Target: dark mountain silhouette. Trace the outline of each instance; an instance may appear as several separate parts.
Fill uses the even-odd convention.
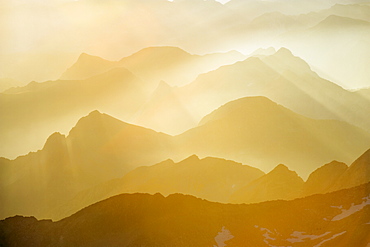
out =
[[[370,231],[368,225],[370,219],[369,208],[369,183],[358,187],[322,195],[317,195],[291,201],[277,201],[246,205],[238,205],[214,203],[188,196],[177,194],[164,197],[159,194],[154,195],[140,194],[124,194],[110,198],[90,206],[69,217],[57,222],[45,221],[39,221],[32,217],[25,217],[17,216],[0,221],[0,246],[80,246],[166,246],[243,246],[247,244],[253,246],[264,246],[268,245],[279,246],[352,246],[367,247]]]

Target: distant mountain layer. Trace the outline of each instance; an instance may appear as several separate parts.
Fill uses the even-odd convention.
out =
[[[209,54],[203,56],[190,54],[176,47],[149,47],[138,52],[117,62],[108,61],[98,57],[82,54],[77,61],[64,75],[62,80],[40,82],[32,82],[23,87],[11,88],[0,94],[0,138],[3,140],[0,145],[0,156],[14,158],[22,154],[40,149],[47,136],[56,131],[66,133],[77,121],[81,117],[96,109],[108,113],[126,121],[134,121],[136,115],[143,111],[143,107],[152,96],[153,91],[158,87],[159,83],[163,80],[172,85],[180,85],[191,82],[198,74],[215,69],[222,65],[232,63],[245,58],[242,54],[235,52]],[[197,121],[192,121],[189,125],[194,126]]]
[[[323,195],[317,195],[291,201],[277,201],[247,205],[238,205],[214,203],[188,196],[177,194],[164,197],[158,194],[154,195],[138,194],[124,194],[110,198],[90,206],[69,217],[57,222],[43,220],[39,221],[32,217],[25,217],[17,216],[0,221],[0,245],[9,247],[18,246],[89,246],[208,246],[298,246],[346,247],[351,246],[366,247],[370,241],[370,229],[368,225],[370,221],[370,185],[366,184],[352,189],[338,191]]]
[[[203,157],[209,156],[225,158],[253,166],[268,171],[280,163],[285,164],[305,178],[313,170],[335,159],[350,163],[369,148],[370,138],[369,133],[345,123],[332,120],[314,120],[299,115],[263,97],[253,97],[238,100],[225,105],[205,118],[201,125],[181,135],[174,137],[145,128],[125,123],[107,115],[95,111],[80,120],[67,137],[57,133],[49,137],[43,149],[38,152],[19,157],[14,160],[0,159],[0,195],[3,199],[0,216],[5,217],[15,214],[34,215],[41,217],[49,217],[50,211],[58,208],[82,191],[114,179],[121,177],[139,166],[154,164],[168,159],[181,160],[193,154]],[[131,192],[135,191],[173,193],[178,191],[224,202],[237,189],[247,185],[246,183],[264,175],[254,169],[234,163],[209,159],[191,162],[184,162],[179,164],[190,164],[189,167],[180,165],[162,165],[147,169],[141,168],[130,175],[134,177],[130,180],[123,179],[122,190],[108,190],[94,199],[100,199],[110,193]],[[357,175],[356,180],[345,179],[341,184],[358,185],[355,181],[368,182],[366,160],[357,168],[351,168],[347,171]],[[192,174],[192,171],[208,175],[214,186],[207,184],[205,180]],[[242,202],[258,201],[274,199],[269,192],[261,199],[246,199]],[[218,186],[217,176],[224,182],[218,194],[212,189]],[[146,183],[139,184],[140,178],[135,178],[135,173],[148,178]],[[223,171],[229,171],[230,180],[222,180]],[[300,178],[295,177],[293,185],[300,189]],[[296,192],[289,195],[281,195],[274,198],[293,198]],[[193,187],[187,187],[187,181],[193,181]],[[33,204],[26,203],[32,198]],[[200,162],[197,167],[191,165]]]
[[[60,80],[41,83],[33,82],[24,87],[11,89],[0,95],[0,134],[3,141],[0,145],[0,155],[13,158],[21,154],[40,149],[47,136],[56,131],[65,133],[83,116],[96,109],[117,117],[122,120],[169,134],[179,134],[195,126],[203,117],[219,107],[233,100],[248,96],[264,96],[298,113],[309,117],[323,119],[338,119],[370,131],[370,120],[366,117],[370,106],[369,100],[355,92],[350,92],[320,77],[312,71],[307,63],[295,56],[288,50],[283,48],[272,55],[251,57],[243,61],[217,68],[221,64],[233,61],[241,55],[237,53],[214,54],[202,56],[191,55],[178,48],[170,47],[154,47],[145,49],[122,60],[126,61],[130,68],[111,66],[111,62],[84,54],[80,58],[73,68],[88,75],[99,74],[82,80]],[[184,79],[183,73],[187,74],[192,69],[194,77],[207,69],[218,68],[214,70],[200,75],[191,83],[183,87],[172,87],[174,81],[160,81],[164,78],[174,76]]]
[[[169,90],[162,90],[161,97],[152,97],[149,104],[145,105],[138,122],[143,126],[154,128],[158,131],[172,131],[169,133],[181,133],[191,127],[194,121],[200,121],[203,117],[222,105],[239,98],[250,96],[264,96],[302,115],[314,118],[325,119],[335,119],[347,122],[370,131],[370,120],[366,117],[370,105],[369,100],[359,97],[356,93],[348,91],[333,83],[318,76],[303,59],[295,56],[287,49],[282,48],[272,55],[246,58],[246,60],[230,65],[223,66],[213,71],[202,74],[195,80],[186,86]],[[172,113],[175,109],[183,114],[171,118],[167,113]],[[158,123],[158,119],[167,119],[162,123]],[[155,110],[155,115],[146,114]]]
[[[218,53],[208,54],[203,56],[190,54],[183,50],[177,47],[171,47],[148,47],[118,61],[110,61],[94,56],[89,55],[85,53],[81,54],[75,64],[64,72],[60,79],[74,80],[79,79],[86,79],[90,77],[107,71],[117,67],[125,67],[144,80],[156,85],[159,81],[163,80],[174,86],[181,86],[189,83],[195,79],[198,75],[218,68],[223,65],[230,64],[245,59],[244,55],[238,52],[234,51],[223,53]]]

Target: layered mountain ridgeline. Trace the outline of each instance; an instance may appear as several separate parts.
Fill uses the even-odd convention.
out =
[[[70,200],[51,210],[48,214],[54,219],[60,219],[68,216],[89,205],[114,195],[125,193],[133,193],[137,192],[154,194],[159,193],[165,196],[176,193],[188,194],[211,201],[227,203],[234,192],[250,183],[252,181],[264,175],[262,170],[228,160],[210,157],[200,159],[194,155],[184,160],[177,163],[171,160],[167,160],[152,166],[145,166],[137,168],[118,179],[114,179],[89,189],[80,192]]]
[[[349,163],[359,156],[369,148],[369,133],[361,129],[340,121],[311,119],[295,113],[263,97],[246,97],[228,103],[211,113],[202,120],[199,126],[175,137],[176,141],[180,143],[182,150],[192,154],[196,154],[202,157],[207,156],[222,157],[252,165],[265,171],[269,171],[278,164],[284,164],[296,171],[305,178],[313,170],[334,159]]]
[[[306,29],[307,24],[317,23],[331,14],[354,18],[369,20],[368,5],[357,1],[336,0],[332,1],[301,1],[297,3],[293,1],[231,1],[224,6],[216,1],[178,1],[154,0],[152,1],[111,1],[107,3],[76,1],[65,4],[53,3],[47,4],[54,7],[44,8],[45,3],[17,5],[16,7],[3,9],[9,16],[20,14],[33,17],[21,27],[14,26],[14,33],[20,33],[39,24],[36,20],[41,20],[46,27],[55,22],[54,28],[46,28],[30,35],[28,39],[10,35],[2,36],[3,54],[0,66],[3,76],[17,79],[25,83],[33,80],[43,81],[57,78],[82,51],[111,59],[118,59],[145,47],[169,45],[177,46],[198,54],[204,54],[216,51],[227,51],[236,48],[247,53],[262,46],[276,46],[276,35],[291,30],[290,26]],[[41,35],[44,41],[36,46],[36,51],[27,49],[29,40],[35,40]],[[306,45],[310,43],[302,37],[291,46]],[[325,54],[314,47],[309,51],[318,56]],[[66,14],[71,21],[60,23],[60,18]],[[361,48],[346,46],[346,51],[350,53]],[[259,24],[257,29],[252,29],[249,23],[254,21]],[[16,54],[12,52],[17,47],[23,51]],[[88,21],[80,16],[82,12],[89,17]],[[60,35],[56,46],[55,40],[56,34]],[[253,31],[264,35],[254,35]],[[331,37],[323,36],[324,41]],[[42,13],[36,12],[42,8]],[[346,33],[342,36],[352,36]],[[297,23],[305,25],[300,27]],[[352,83],[348,80],[347,85]],[[354,76],[357,74],[349,72]]]
[[[119,179],[115,179],[78,193],[73,199],[50,211],[49,215],[54,219],[60,219],[68,216],[89,205],[114,195],[125,193],[160,193],[165,196],[176,193],[188,194],[211,201],[226,203],[252,203],[275,200],[289,200],[316,194],[322,194],[346,188],[353,187],[370,182],[369,166],[370,149],[348,167],[343,163],[334,161],[319,168],[312,173],[306,182],[295,172],[290,170],[285,166],[281,164],[266,174],[255,168],[246,165],[242,165],[232,161],[209,157],[202,159],[192,156],[178,163],[168,160],[152,166],[136,168]]]
[[[295,56],[288,49],[282,48],[272,55],[246,58],[246,60],[230,65],[223,66],[216,70],[200,75],[195,81],[184,87],[161,91],[162,98],[153,98],[144,108],[148,108],[138,120],[141,125],[163,131],[169,130],[173,133],[180,133],[192,127],[193,121],[199,121],[213,110],[230,101],[248,96],[264,96],[300,114],[314,118],[342,120],[370,131],[370,120],[366,117],[370,104],[369,100],[359,97],[357,93],[348,91],[329,81],[318,76],[305,61]],[[166,113],[179,109],[186,113],[171,119]],[[153,109],[158,113],[154,116],[146,113]],[[157,119],[166,119],[165,123],[159,124]],[[185,123],[180,125],[175,124],[178,122]],[[182,106],[176,108],[173,106]]]
[[[0,94],[0,115],[2,120],[0,123],[0,134],[2,141],[0,145],[0,151],[2,156],[17,156],[21,153],[25,153],[30,151],[39,149],[45,140],[49,135],[57,130],[61,132],[67,132],[78,120],[82,116],[96,109],[116,114],[124,118],[130,118],[142,105],[148,96],[146,89],[146,84],[125,68],[117,68],[85,80],[66,80],[52,81],[41,83],[33,82],[24,87],[12,90],[12,92]]]
[[[244,55],[235,51],[224,53],[217,53],[200,56],[191,54],[177,47],[150,47],[141,50],[133,54],[118,61],[110,61],[83,53],[78,59],[61,77],[61,79],[73,80],[80,79],[86,79],[90,77],[107,71],[117,67],[122,67],[126,68],[145,81],[149,82],[155,86],[159,81],[163,80],[167,82],[172,86],[181,86],[189,83],[195,79],[199,74],[207,72],[216,69],[222,65],[231,64],[241,60],[246,59]]]
[[[133,121],[149,99],[161,80],[165,80],[172,85],[182,84],[191,81],[200,73],[215,69],[222,65],[231,63],[245,58],[243,55],[234,51],[226,53],[209,54],[204,56],[192,55],[176,47],[151,47],[142,50],[117,62],[108,61],[98,57],[82,54],[77,61],[64,75],[62,80],[50,81],[40,83],[32,82],[23,87],[12,88],[0,94],[0,136],[3,141],[0,146],[0,156],[14,158],[31,150],[34,151],[41,148],[44,141],[50,134],[56,131],[67,133],[68,129],[75,124],[80,117],[96,109],[118,117],[126,121]],[[191,126],[196,126],[194,121]]]
[[[188,196],[177,194],[164,197],[158,194],[154,195],[140,194],[124,194],[110,198],[90,206],[69,217],[57,222],[45,221],[39,221],[32,217],[25,217],[17,216],[0,221],[0,246],[7,246],[90,246],[219,246],[324,246],[351,246],[366,247],[370,241],[370,229],[368,225],[370,221],[370,201],[369,197],[370,185],[366,184],[358,187],[322,195],[317,195],[291,201],[277,201],[246,205],[238,205],[214,203]]]
[[[154,77],[158,79],[176,74],[178,69],[186,71],[197,68],[197,73],[205,68],[199,65],[219,66],[218,57],[223,61],[236,59],[234,55],[229,53],[208,55],[202,57],[189,54],[177,48],[171,47],[162,47],[158,48],[147,48],[125,59],[139,77],[147,79],[143,81],[123,67],[118,67],[98,75],[82,80],[63,80],[40,83],[33,82],[25,87],[12,89],[0,95],[0,115],[2,119],[0,133],[4,144],[0,146],[0,155],[8,157],[15,157],[20,154],[41,148],[44,141],[50,133],[57,131],[64,133],[82,116],[95,109],[115,116],[123,120],[166,133],[179,134],[195,126],[204,116],[227,102],[243,97],[260,95],[265,96],[303,115],[316,118],[344,120],[369,131],[370,121],[366,116],[370,104],[368,99],[359,96],[358,92],[349,92],[338,86],[317,76],[303,60],[294,56],[286,49],[281,49],[273,55],[262,57],[252,57],[232,65],[223,66],[218,69],[201,75],[193,82],[186,86],[178,88],[169,86],[165,81],[150,82]],[[83,54],[71,70],[86,74],[94,72],[99,73],[111,67],[110,62]],[[178,73],[179,78],[185,78]],[[19,139],[23,140],[20,144]]]
[[[18,86],[22,84],[22,83],[18,81],[11,78],[0,78],[0,93],[10,88]]]
[[[32,215],[42,218],[72,212],[76,203],[77,209],[115,193],[140,191],[153,193],[157,190],[165,194],[178,192],[188,193],[223,202],[237,189],[245,187],[247,183],[257,178],[255,169],[222,160],[213,159],[197,161],[195,166],[170,165],[172,161],[150,168],[141,168],[130,174],[133,178],[129,182],[125,178],[109,182],[107,187],[93,189],[91,199],[80,195],[82,204],[78,201],[65,209],[58,209],[80,192],[124,175],[138,166],[149,165],[168,159],[180,160],[193,154],[227,158],[268,171],[280,163],[286,164],[305,178],[313,170],[334,159],[351,162],[369,147],[370,140],[369,133],[345,123],[332,120],[314,120],[299,115],[263,97],[243,98],[226,105],[205,118],[201,126],[175,137],[126,123],[95,111],[80,120],[67,137],[57,133],[50,137],[42,150],[13,160],[1,159],[1,197],[5,199],[1,209],[1,218],[15,214]],[[201,178],[192,173],[204,174],[209,166],[219,167],[213,172],[208,172],[211,185],[207,185]],[[193,182],[187,188],[180,167]],[[229,173],[219,185],[217,179],[227,170]],[[224,192],[214,193],[211,187],[218,188],[223,186]],[[263,200],[275,199],[269,190]],[[352,169],[354,173],[358,170],[365,174],[366,165],[360,165],[365,168]],[[367,182],[368,176],[363,179],[354,181]],[[148,177],[148,181],[142,180],[140,176]],[[234,178],[238,172],[244,176]],[[245,182],[236,183],[234,179]],[[165,185],[168,181],[168,189]]]
[[[357,7],[364,10],[365,14],[360,11],[353,9],[346,9],[347,15],[341,16],[335,13],[323,16],[323,20],[309,28],[288,32],[279,37],[279,45],[287,47],[310,64],[321,76],[337,83],[347,88],[355,88],[368,87],[368,83],[370,75],[365,64],[369,63],[370,50],[368,44],[370,40],[370,24],[369,20],[359,19],[364,15],[368,15],[369,10],[369,6],[365,5],[357,5]]]
[[[89,188],[107,180],[120,177],[127,172],[138,166],[152,164],[166,159],[176,152],[170,136],[147,129],[122,122],[107,115],[94,111],[87,116],[79,120],[76,126],[72,129],[67,138],[63,135],[56,133],[49,137],[43,149],[37,152],[22,156],[14,160],[1,159],[0,172],[1,179],[0,186],[2,200],[1,215],[17,214],[45,216],[45,212],[67,200],[80,190]]]

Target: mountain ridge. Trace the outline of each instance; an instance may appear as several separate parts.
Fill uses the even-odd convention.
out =
[[[293,247],[305,245],[334,246],[366,246],[368,242],[369,230],[366,224],[369,220],[369,208],[365,207],[345,216],[336,206],[340,205],[346,208],[361,204],[364,196],[368,196],[369,184],[365,184],[351,189],[343,190],[323,195],[316,195],[291,201],[277,201],[246,205],[223,204],[210,202],[190,196],[175,194],[165,197],[159,194],[152,195],[142,194],[126,194],[118,195],[92,205],[58,222],[53,222],[44,220],[39,221],[32,217],[28,218],[18,216],[0,221],[0,240],[3,245],[11,246],[22,245],[27,242],[27,246],[39,246],[58,245],[62,235],[62,244],[71,245],[98,246],[103,242],[111,246],[132,245],[154,245],[170,244],[174,246],[211,246],[216,242],[220,231],[233,236],[227,238],[227,246],[239,246],[249,243],[255,246],[274,245],[283,246],[288,244]],[[333,220],[340,216],[342,220]],[[148,230],[139,231],[144,228]],[[351,228],[356,225],[356,229]]]

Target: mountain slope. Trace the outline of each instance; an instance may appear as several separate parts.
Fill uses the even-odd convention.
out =
[[[278,164],[285,164],[303,177],[307,177],[310,172],[324,164],[335,159],[350,163],[369,147],[369,133],[344,122],[332,120],[317,120],[304,117],[293,112],[263,97],[246,97],[228,103],[211,113],[202,120],[199,126],[176,137],[181,144],[184,150],[202,156],[209,156],[222,157],[255,166],[265,171],[270,170]]]
[[[1,178],[0,195],[4,200],[1,215],[6,216],[18,214],[45,216],[54,208],[58,207],[81,191],[121,176],[139,166],[153,164],[171,158],[177,161],[195,153],[201,157],[211,156],[224,158],[251,165],[263,170],[271,169],[280,163],[285,164],[305,178],[313,170],[334,159],[350,162],[367,149],[370,141],[369,133],[345,123],[332,120],[314,120],[299,115],[263,97],[251,97],[231,102],[204,118],[201,125],[180,135],[175,137],[126,123],[95,111],[80,120],[67,137],[57,134],[51,135],[42,150],[13,160],[0,159]],[[206,185],[199,191],[195,188],[181,187],[181,177],[174,169],[174,173],[180,177],[175,181],[179,182],[177,189],[208,198],[206,194],[213,200],[226,200],[226,194],[219,193],[213,194],[211,189],[206,193]],[[164,193],[177,192],[161,186],[161,180],[153,177],[159,187],[153,186],[149,183],[141,188],[139,184],[132,183],[132,190],[137,189],[155,193],[151,189],[155,188]],[[33,204],[27,203],[32,197],[39,198]],[[166,182],[166,173],[158,177]],[[228,182],[225,188],[234,186]],[[194,184],[198,184],[195,176]]]
[[[359,184],[366,183],[370,180],[370,150],[368,150],[351,164],[347,170],[341,176],[333,187],[333,191],[335,188],[336,190],[345,188],[349,188],[355,186]]]
[[[147,166],[136,168],[125,175],[121,178],[112,180],[88,189],[79,193],[71,200],[53,210],[51,214],[54,219],[59,219],[70,215],[91,204],[107,198],[111,196],[123,193],[160,193],[165,196],[176,193],[181,193],[196,196],[208,200],[218,202],[230,202],[229,198],[234,192],[243,187],[252,181],[265,174],[259,169],[231,161],[210,157],[200,159],[194,155],[182,161],[177,163],[171,160],[167,160],[152,166]]]
[[[300,114],[314,118],[342,120],[370,131],[370,120],[366,117],[370,104],[368,100],[359,97],[356,93],[345,90],[337,85],[318,76],[305,61],[295,56],[287,49],[281,47],[275,54],[261,58],[251,57],[245,60],[231,65],[223,66],[216,70],[200,75],[197,79],[187,86],[174,90],[177,99],[191,115],[192,119],[199,121],[201,118],[215,109],[228,102],[242,97],[255,96],[264,96]],[[158,110],[165,112],[172,105],[170,100],[163,103],[163,108]],[[187,130],[184,127],[176,133]],[[176,122],[172,122],[172,126],[176,126]],[[189,124],[188,128],[193,127]]]
[[[0,221],[0,243],[10,247],[23,245],[40,247],[47,246],[99,246],[103,245],[116,246],[242,246],[248,244],[252,246],[290,246],[294,247],[305,246],[351,246],[366,247],[370,241],[368,224],[370,220],[369,207],[369,184],[324,195],[317,195],[291,201],[277,201],[248,205],[239,205],[212,203],[189,196],[177,194],[164,197],[158,194],[154,195],[136,194],[124,194],[110,198],[90,206],[69,217],[57,222],[45,221],[39,221],[34,218],[15,217]]]
[[[133,54],[118,61],[108,61],[98,57],[82,54],[74,64],[62,75],[61,79],[85,79],[104,72],[115,67],[125,67],[144,80],[150,82],[155,87],[159,81],[163,80],[169,83],[173,86],[180,86],[188,83],[195,79],[197,75],[217,68],[220,66],[233,63],[244,58],[242,54],[235,51],[220,53],[208,54],[203,56],[191,54],[177,47],[164,46],[162,47],[151,47],[145,48]]]
[[[304,184],[304,181],[295,172],[291,171],[284,165],[280,164],[267,174],[243,187],[238,190],[231,196],[230,201],[234,203],[254,203],[266,201],[282,199],[286,200],[290,200],[299,197]]]
[[[370,47],[367,45],[370,40],[370,22],[358,19],[355,13],[353,18],[335,15],[323,16],[326,18],[313,27],[296,31],[286,33],[279,37],[279,46],[289,47],[289,49],[309,63],[321,76],[337,83],[346,88],[355,89],[369,86],[369,82],[370,75],[366,66],[369,62]]]
[[[90,55],[83,52],[78,58],[76,62],[62,74],[60,79],[65,80],[82,80],[103,73],[112,69],[119,66],[118,62],[109,61],[99,57]]]
[[[46,217],[47,212],[74,196],[78,192],[109,180],[120,177],[134,168],[143,165],[156,163],[169,157],[174,153],[170,137],[162,133],[158,133],[148,129],[124,123],[107,115],[94,111],[79,121],[66,137],[58,133],[51,135],[48,139],[43,149],[35,153],[31,153],[11,161],[4,159],[0,160],[1,177],[0,188],[2,198],[4,198],[0,212],[1,217],[17,214],[34,215],[41,217]]]
[[[320,193],[326,193],[332,191],[331,188],[336,182],[338,179],[348,168],[346,164],[337,161],[333,161],[328,163],[312,172],[308,178],[304,185],[303,191],[303,195],[308,195]],[[360,185],[361,183],[355,184]]]
[[[50,134],[56,131],[67,133],[70,127],[74,125],[80,117],[87,114],[92,111],[97,109],[119,117],[125,119],[130,118],[141,106],[145,101],[148,96],[146,89],[146,84],[125,68],[116,68],[109,71],[85,80],[63,80],[40,83],[33,82],[22,88],[16,88],[17,92],[0,94],[0,116],[2,120],[0,123],[0,136],[3,141],[0,146],[0,155],[13,158],[19,155],[30,151],[34,151],[41,148],[44,141]]]

